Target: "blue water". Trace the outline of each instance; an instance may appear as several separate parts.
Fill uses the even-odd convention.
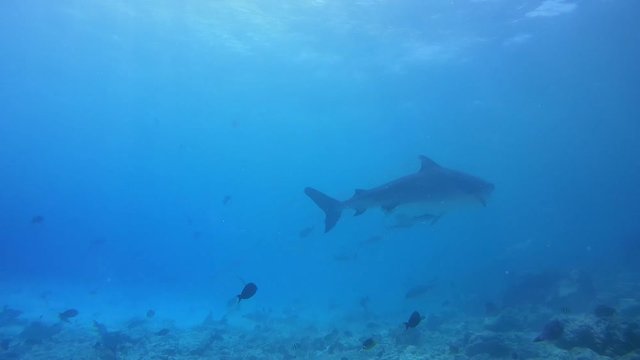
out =
[[[149,309],[185,328],[199,323],[209,313],[248,327],[240,314],[256,311],[293,312],[312,324],[334,326],[359,311],[359,300],[369,298],[370,320],[402,323],[414,309],[435,314],[448,301],[457,313],[476,314],[486,301],[499,301],[505,288],[518,275],[548,271],[585,271],[596,280],[601,294],[614,292],[607,286],[624,273],[637,281],[640,232],[640,29],[637,21],[640,5],[633,1],[494,0],[422,2],[306,0],[302,1],[7,1],[0,3],[0,306],[23,310],[23,318],[54,322],[67,307],[80,310],[74,324],[89,328],[94,319],[113,327]],[[354,219],[346,212],[334,230],[324,235],[323,214],[302,192],[309,185],[341,200],[352,196],[354,188],[369,188],[418,170],[421,153],[448,167],[476,175],[496,185],[487,206],[448,211],[436,225],[390,230],[390,216],[374,209]],[[248,280],[258,285],[257,295],[237,310],[228,304]],[[414,285],[435,282],[434,291],[417,302],[407,302],[403,294]],[[374,244],[361,245],[373,236],[382,238]],[[313,228],[308,237],[298,236],[304,228]]]

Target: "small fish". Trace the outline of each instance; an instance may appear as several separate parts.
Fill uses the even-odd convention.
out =
[[[170,332],[170,330],[166,328],[164,328],[160,330],[156,332],[155,331],[155,335],[160,336],[165,336],[169,334]]]
[[[379,242],[383,239],[383,237],[379,235],[374,235],[360,242],[360,245],[364,245],[363,246],[367,245],[371,245],[375,244]]]
[[[605,305],[599,305],[594,309],[593,314],[597,317],[602,319],[606,318],[610,318],[612,317],[616,314],[616,310],[612,307]]]
[[[107,329],[105,325],[94,320],[93,319],[93,324],[96,329],[100,335],[101,336],[103,336],[108,333]]]
[[[225,195],[222,201],[223,205],[227,205],[231,200],[232,199],[231,195]]]
[[[407,329],[417,327],[419,324],[424,318],[418,311],[414,311],[410,316],[409,320],[408,321],[404,323],[406,331]]]
[[[78,310],[74,309],[69,309],[65,311],[58,314],[58,316],[60,320],[65,322],[69,322],[69,319],[72,318],[76,317],[79,313]]]
[[[257,286],[253,283],[247,283],[244,287],[239,295],[237,295],[238,299],[238,304],[241,300],[245,300],[250,298],[254,296],[257,291]]]
[[[149,318],[153,318],[155,315],[155,310],[151,309],[146,312],[146,317]]]
[[[103,237],[100,237],[90,241],[88,248],[91,250],[95,250],[99,249],[103,247],[107,244],[107,239]]]
[[[348,262],[353,261],[357,259],[357,253],[341,253],[343,254],[338,254],[333,256],[333,260],[339,262]]]
[[[439,221],[443,214],[435,215],[426,213],[428,214],[424,214],[416,216],[410,216],[403,214],[396,216],[396,223],[389,228],[409,228],[415,225],[420,224],[424,224],[435,225]]]
[[[549,341],[554,341],[560,338],[564,331],[564,326],[562,322],[558,320],[553,320],[546,324],[543,329],[541,333],[533,340],[534,342]]]
[[[485,303],[485,315],[489,316],[493,316],[497,315],[500,311],[497,305],[494,303],[490,301],[489,301]]]
[[[301,238],[305,238],[307,237],[313,232],[314,228],[315,227],[306,227],[301,230],[298,235],[300,239]]]
[[[0,326],[2,326],[7,323],[9,323],[19,318],[23,312],[20,310],[9,308],[9,307],[5,305],[0,313]]]
[[[368,307],[370,300],[371,299],[367,296],[363,296],[359,301],[359,304],[362,308],[366,310]]]
[[[374,338],[367,338],[362,344],[362,349],[365,350],[369,350],[376,346],[376,341],[372,339]]]
[[[133,318],[128,321],[126,325],[127,325],[127,329],[131,330],[137,327],[139,327],[145,324],[145,320],[140,318]]]
[[[432,290],[435,286],[436,285],[432,282],[433,283],[423,285],[419,285],[409,289],[405,295],[405,299],[409,299],[419,297],[423,295]]]
[[[41,215],[34,215],[31,220],[31,224],[42,224],[44,221],[45,220],[43,216]]]

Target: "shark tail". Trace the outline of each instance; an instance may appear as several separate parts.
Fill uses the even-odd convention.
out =
[[[342,210],[342,203],[339,201],[330,197],[315,189],[310,187],[304,189],[306,195],[310,197],[315,203],[319,207],[325,212],[325,233],[330,231],[336,224],[340,218]]]

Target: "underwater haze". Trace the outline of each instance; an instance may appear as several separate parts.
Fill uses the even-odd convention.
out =
[[[0,9],[0,359],[640,359],[640,22],[640,3],[633,0],[301,0],[295,1],[3,0]]]

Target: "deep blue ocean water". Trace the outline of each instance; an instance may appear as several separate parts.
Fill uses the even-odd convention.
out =
[[[94,319],[113,328],[151,309],[184,329],[199,323],[209,314],[250,330],[253,325],[242,314],[261,312],[294,314],[309,323],[332,328],[346,321],[402,323],[413,310],[438,314],[444,305],[464,316],[483,313],[486,301],[500,303],[507,288],[525,274],[585,272],[592,278],[597,293],[581,313],[603,301],[615,308],[621,298],[640,296],[640,292],[617,293],[613,284],[636,284],[640,278],[640,45],[639,4],[631,0],[535,0],[385,1],[381,0],[229,1],[71,1],[1,1],[0,7],[0,305],[20,310],[24,319],[55,323],[58,313],[72,307],[80,311],[73,324],[90,330]],[[336,228],[324,235],[323,214],[302,191],[309,185],[343,201],[357,188],[371,188],[419,169],[418,155],[426,155],[443,166],[476,175],[496,185],[487,205],[448,210],[436,224],[392,230],[393,215],[375,209],[355,218],[346,210]],[[248,280],[258,285],[257,295],[237,308],[228,304]],[[431,291],[414,302],[404,298],[408,289],[425,283],[435,284]],[[0,324],[0,337],[14,338],[21,329],[3,330]],[[359,314],[366,298],[367,318]]]

